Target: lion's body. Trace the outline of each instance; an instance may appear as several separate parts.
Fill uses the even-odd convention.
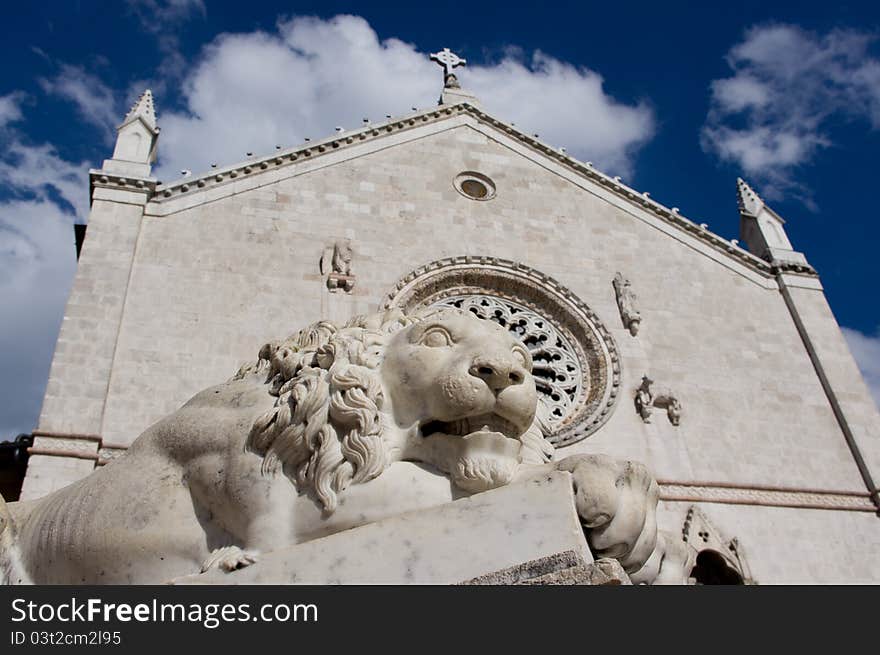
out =
[[[244,366],[230,382],[201,391],[179,410],[148,428],[123,456],[80,481],[34,502],[0,505],[0,581],[46,584],[163,583],[213,566],[227,570],[252,564],[259,552],[276,550],[393,516],[432,507],[558,467],[571,473],[577,507],[597,554],[613,553],[629,572],[638,570],[655,550],[657,486],[643,467],[598,456],[574,456],[553,465],[551,445],[545,440],[528,350],[503,327],[455,309],[430,310],[415,316],[396,311],[354,318],[342,327],[320,321],[281,342],[263,345],[257,362]]]
[[[30,579],[36,584],[132,584],[159,583],[197,572],[213,550],[228,545],[264,551],[298,543],[404,511],[441,504],[454,498],[448,478],[409,462],[397,462],[379,478],[350,489],[329,518],[309,496],[298,494],[292,482],[283,474],[268,476],[261,473],[261,456],[245,450],[245,442],[255,418],[269,410],[274,402],[260,376],[250,376],[202,391],[178,411],[152,426],[137,439],[126,455],[77,482],[38,501],[8,504],[17,530],[17,546]]]

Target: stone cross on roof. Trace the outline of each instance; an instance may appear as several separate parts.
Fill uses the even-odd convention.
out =
[[[430,54],[430,59],[436,62],[444,68],[444,85],[448,88],[458,88],[459,86],[456,76],[452,70],[456,67],[466,65],[466,60],[451,52],[449,48],[444,48],[441,52]]]

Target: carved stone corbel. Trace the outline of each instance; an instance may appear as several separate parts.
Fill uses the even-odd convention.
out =
[[[357,278],[351,272],[351,264],[353,255],[349,240],[337,240],[331,249],[327,247],[321,259],[320,266],[321,273],[327,275],[327,287],[331,293],[341,290],[347,293],[352,292]]]
[[[613,281],[618,306],[623,324],[630,332],[631,336],[636,336],[638,332],[641,320],[641,316],[636,307],[637,296],[632,290],[630,281],[622,276],[621,272],[617,272]]]
[[[644,374],[640,387],[636,390],[635,401],[636,410],[644,423],[649,423],[653,408],[665,409],[670,423],[676,427],[680,424],[682,409],[681,401],[668,389],[660,389],[652,390],[653,380]]]

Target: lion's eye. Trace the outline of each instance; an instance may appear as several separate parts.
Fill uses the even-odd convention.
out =
[[[452,341],[451,337],[446,330],[438,327],[427,330],[420,339],[420,344],[430,347],[443,347],[451,345]]]

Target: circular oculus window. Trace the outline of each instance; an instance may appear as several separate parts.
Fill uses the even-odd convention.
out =
[[[494,182],[488,177],[482,174],[471,171],[467,171],[461,173],[454,178],[454,185],[457,191],[464,196],[472,200],[485,201],[494,198],[496,193],[496,188]]]

